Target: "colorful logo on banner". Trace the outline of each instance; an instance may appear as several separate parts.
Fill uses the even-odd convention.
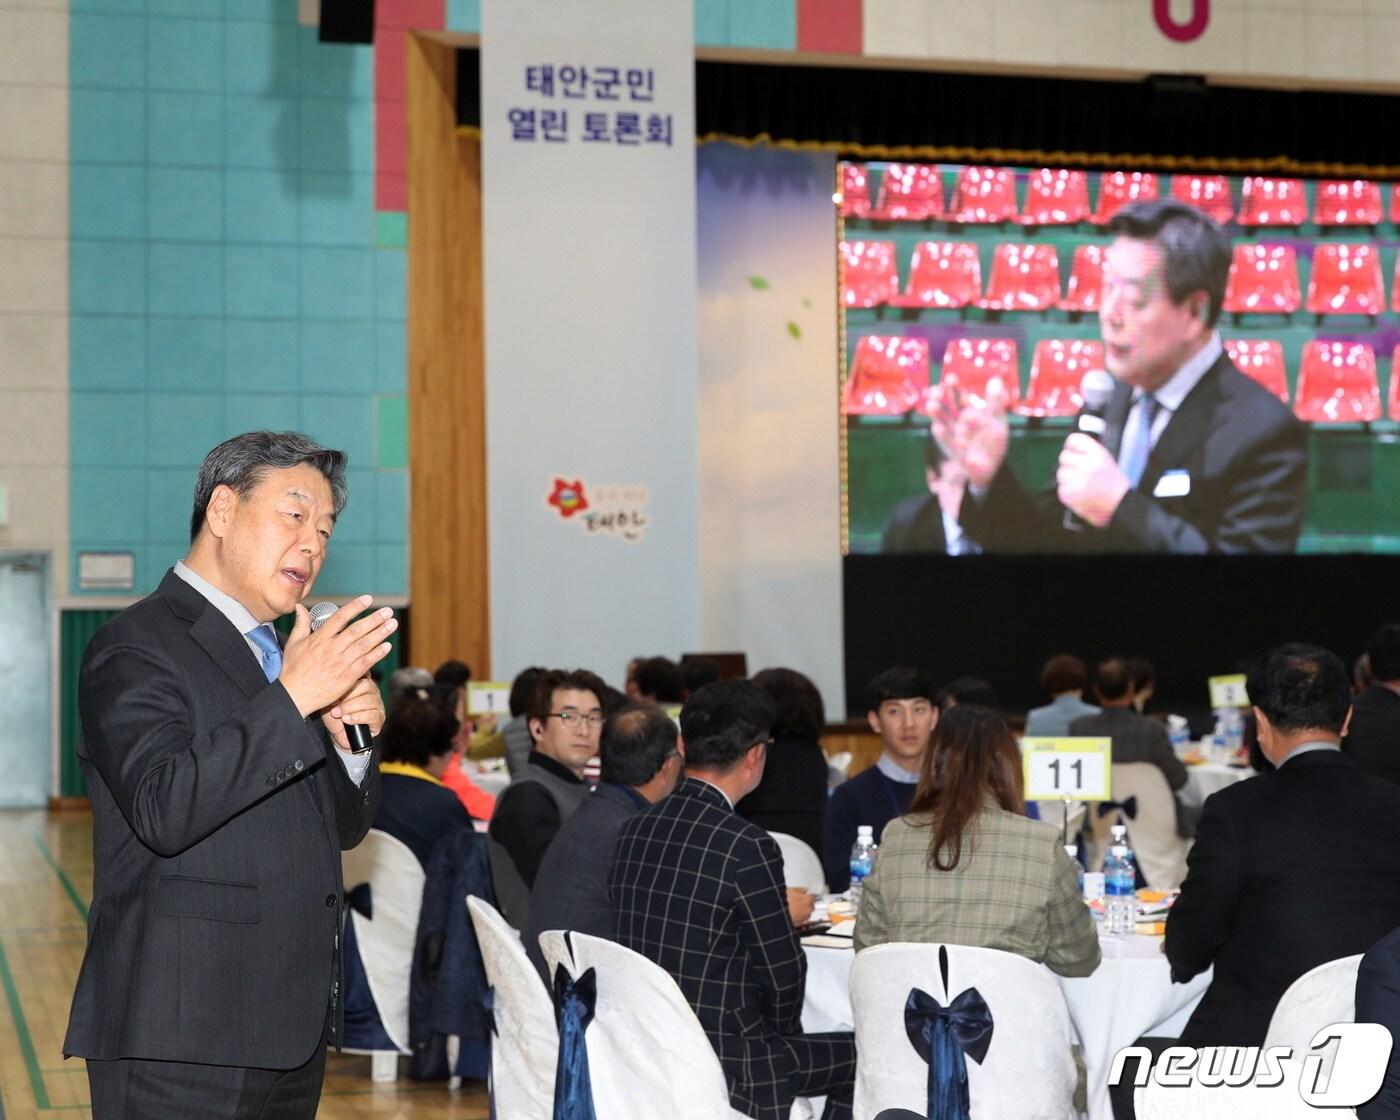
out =
[[[1190,42],[1202,37],[1208,25],[1210,13],[1210,0],[1190,0],[1191,15],[1185,22],[1177,21],[1172,12],[1172,0],[1151,0],[1155,22],[1164,35],[1176,42]]]
[[[581,478],[569,479],[555,475],[552,484],[552,491],[546,498],[546,505],[557,513],[560,519],[573,521],[589,536],[609,536],[632,544],[640,541],[650,519],[646,508],[649,502],[649,492],[646,487],[638,485],[590,485]]]

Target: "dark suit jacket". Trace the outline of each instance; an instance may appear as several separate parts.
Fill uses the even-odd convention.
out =
[[[600,783],[560,828],[543,857],[531,891],[529,919],[521,936],[527,953],[543,977],[547,971],[538,943],[539,933],[550,930],[565,929],[609,939],[613,936],[613,909],[608,898],[608,879],[617,838],[625,821],[646,807],[646,801],[629,789],[612,783]]]
[[[340,850],[355,846],[369,829],[379,797],[377,757],[359,788],[350,779],[318,720],[303,720],[280,682],[269,684],[243,637],[213,605],[171,571],[154,594],[122,612],[99,631],[87,648],[80,675],[81,759],[94,817],[94,894],[88,924],[88,944],[74,996],[64,1053],[94,1059],[135,1058],[283,1069],[303,1065],[323,1042],[330,1005],[333,1040],[338,1040],[338,954],[342,899]]]
[[[775,741],[768,749],[763,777],[758,787],[736,805],[737,814],[767,831],[786,833],[804,841],[819,858],[823,848],[823,826],[828,797],[829,772],[825,753],[818,741],[785,737]]]
[[[807,963],[788,914],[781,854],[773,838],[733,813],[724,794],[707,783],[686,777],[672,796],[627,820],[620,833],[610,877],[610,894],[615,912],[615,940],[654,961],[676,980],[709,1038],[725,1072],[733,1108],[756,1120],[787,1120],[794,1096],[789,1080],[795,1071],[792,1052],[782,1044],[782,1036],[799,1034]]]
[[[1348,735],[1342,742],[1342,748],[1353,760],[1360,771],[1400,785],[1400,694],[1382,685],[1374,685],[1353,699],[1353,713]]]
[[[1174,981],[1183,982],[1214,964],[1213,981],[1180,1038],[1183,1046],[1262,1045],[1276,1002],[1293,981],[1318,964],[1364,951],[1400,924],[1400,789],[1358,772],[1349,758],[1337,751],[1318,751],[1296,756],[1277,770],[1228,787],[1207,798],[1188,860],[1188,875],[1167,922],[1165,948]]]
[[[1361,961],[1356,988],[1356,1021],[1382,1024],[1389,1029],[1394,1040],[1400,1040],[1400,929],[1396,929],[1369,949]],[[1397,1120],[1400,1116],[1400,1046],[1393,1046],[1381,1090],[1369,1103],[1356,1109],[1359,1120]]]
[[[1306,431],[1285,404],[1240,372],[1222,355],[1181,403],[1154,446],[1138,488],[1127,493],[1106,529],[1071,532],[1063,528],[1064,511],[1053,488],[1033,497],[1007,468],[1003,467],[982,499],[965,498],[960,511],[960,523],[988,552],[1084,551],[1198,553],[1288,553],[1295,550],[1304,508],[1307,461]],[[1132,388],[1118,382],[1105,413],[1104,445],[1117,456],[1131,405]],[[1178,497],[1152,496],[1167,471],[1183,470],[1189,473],[1190,493]]]
[[[904,553],[947,553],[947,542],[939,500],[936,495],[927,492],[900,502],[893,507],[882,532],[880,552],[885,554]]]
[[[1078,717],[1070,722],[1069,734],[1073,736],[1109,737],[1112,741],[1111,750],[1113,763],[1149,762],[1157,766],[1163,773],[1171,790],[1176,791],[1186,785],[1188,778],[1186,767],[1173,751],[1165,725],[1129,709],[1105,708],[1097,714]]]

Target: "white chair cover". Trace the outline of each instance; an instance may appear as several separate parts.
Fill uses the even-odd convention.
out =
[[[496,1036],[492,1042],[491,1069],[491,1092],[495,1117],[505,1120],[552,1120],[558,1036],[552,1004],[516,933],[495,908],[476,896],[468,896],[467,905],[480,947],[487,979],[493,989]]]
[[[806,842],[792,835],[779,832],[771,832],[770,836],[778,843],[783,859],[784,880],[787,886],[796,889],[804,889],[816,895],[826,894],[827,890],[823,867],[818,856]]]
[[[1334,1023],[1355,1021],[1355,991],[1362,954],[1358,954],[1324,963],[1310,970],[1292,983],[1282,996],[1271,1018],[1264,1046],[1291,1046],[1295,1055],[1304,1055],[1317,1031]],[[1322,1050],[1321,1077],[1330,1078],[1338,1044],[1332,1043]]]
[[[1131,798],[1136,798],[1136,816],[1132,818],[1122,814],[1137,863],[1148,886],[1156,890],[1172,890],[1179,887],[1186,874],[1186,854],[1190,844],[1177,835],[1176,803],[1162,771],[1152,763],[1118,763],[1111,766],[1112,800],[1122,803]],[[1096,805],[1088,811],[1094,841],[1090,870],[1101,870],[1110,840],[1110,827],[1118,820],[1119,814],[1111,810],[1106,816],[1099,816]]]
[[[594,1019],[585,1032],[596,1114],[612,1120],[747,1120],[731,1108],[725,1076],[701,1025],[674,980],[652,961],[614,942],[583,934],[546,931],[539,940],[551,977],[560,964],[575,978],[593,967],[596,973],[598,995]],[[811,1114],[805,1100],[795,1101],[791,1120],[803,1120]]]
[[[342,853],[343,882],[347,892],[362,884],[369,883],[372,919],[352,910],[349,915],[373,1000],[387,1034],[401,1054],[409,1054],[409,992],[425,875],[414,853],[404,843],[382,831],[372,828],[358,846]]]
[[[905,1028],[905,1005],[911,989],[917,986],[945,1007],[965,990],[975,987],[989,1006],[994,1024],[984,1062],[966,1059],[972,1120],[1064,1120],[1072,1115],[1076,1073],[1072,1052],[1073,1034],[1067,1006],[1056,978],[1045,968],[1019,956],[995,950],[955,945],[892,943],[863,950],[854,959],[850,983],[856,1028],[858,1056],[854,1120],[872,1120],[881,1110],[903,1108],[922,1116],[927,1113],[928,1066],[911,1043]],[[939,949],[948,951],[948,984],[942,982]]]

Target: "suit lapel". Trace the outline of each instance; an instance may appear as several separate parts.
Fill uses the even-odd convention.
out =
[[[1116,381],[1114,392],[1104,413],[1105,430],[1103,443],[1116,460],[1119,454],[1132,398],[1132,388],[1124,383]]]
[[[1223,357],[1204,375],[1172,415],[1149,457],[1138,490],[1151,495],[1164,471],[1182,466],[1191,451],[1203,441],[1210,432],[1212,417],[1217,413],[1220,391],[1221,362],[1228,364],[1228,358]]]
[[[190,635],[237,685],[250,698],[268,685],[258,660],[249,648],[245,639],[221,612],[171,570],[162,581],[157,593],[168,601],[177,615],[191,622]]]

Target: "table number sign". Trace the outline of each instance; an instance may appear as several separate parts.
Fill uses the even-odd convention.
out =
[[[474,681],[468,683],[467,711],[468,715],[509,715],[509,697],[511,689],[511,682],[484,681],[478,682]]]
[[[1032,801],[1062,799],[1081,801],[1106,801],[1111,797],[1111,739],[1104,737],[1027,737],[1022,740],[1022,755],[1024,771],[1025,798]]]
[[[1246,677],[1243,673],[1211,677],[1208,681],[1211,708],[1215,710],[1233,708],[1245,708],[1250,706],[1246,688]]]

